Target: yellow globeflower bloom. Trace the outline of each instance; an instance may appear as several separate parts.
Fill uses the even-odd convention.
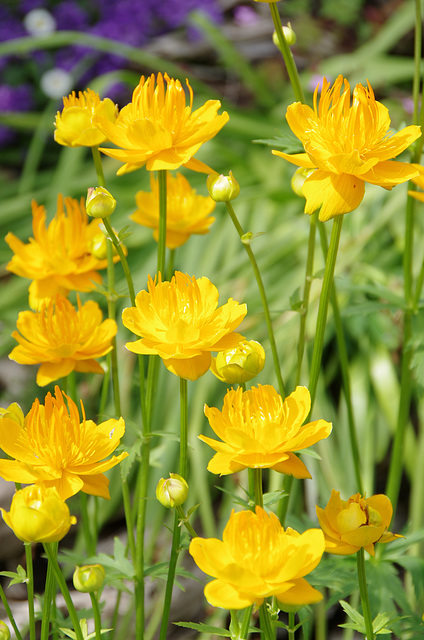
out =
[[[175,178],[168,174],[167,179],[167,205],[166,228],[166,247],[174,249],[184,244],[192,234],[206,234],[215,218],[209,216],[217,204],[208,196],[197,195],[195,190],[191,188],[190,183],[182,174],[178,173]],[[151,192],[140,191],[136,193],[137,210],[130,216],[136,223],[154,229],[153,235],[156,241],[158,240],[159,216],[159,182],[151,175],[150,181],[151,185]]]
[[[17,328],[12,334],[19,344],[10,353],[9,358],[21,364],[41,364],[36,377],[37,385],[44,386],[68,374],[72,371],[100,373],[104,373],[102,367],[95,359],[105,355],[112,350],[112,340],[117,332],[116,322],[111,319],[102,320],[102,313],[97,303],[89,301],[82,306],[78,298],[78,310],[65,298],[57,294],[56,298],[41,306],[40,311],[25,311],[18,313]]]
[[[43,301],[54,297],[57,292],[66,295],[72,290],[83,292],[91,291],[101,280],[98,270],[106,268],[108,260],[96,258],[91,251],[92,242],[99,233],[100,220],[88,221],[83,200],[79,201],[69,197],[64,199],[59,194],[56,215],[47,227],[46,224],[46,209],[34,202],[32,203],[33,229],[33,236],[26,245],[12,233],[7,234],[6,241],[14,254],[6,269],[17,275],[33,280],[29,288],[30,306],[37,309]]]
[[[113,467],[129,454],[125,452],[105,460],[118,446],[125,430],[124,419],[110,419],[98,425],[91,420],[86,419],[83,405],[81,401],[83,419],[81,423],[77,405],[56,386],[54,397],[48,392],[43,406],[36,398],[25,420],[25,427],[21,427],[15,421],[4,418],[0,420],[0,447],[11,459],[0,459],[0,476],[6,480],[25,484],[30,483],[42,484],[46,487],[54,487],[61,499],[65,500],[80,491],[109,499],[108,480],[104,472]]]
[[[222,442],[200,435],[200,439],[208,444],[217,452],[208,465],[208,470],[214,473],[224,475],[236,472],[246,468],[268,468],[299,478],[311,478],[306,466],[293,452],[304,449],[329,436],[332,429],[331,423],[319,420],[303,425],[310,411],[310,395],[307,388],[299,386],[284,401],[271,385],[259,385],[243,392],[241,388],[229,390],[225,396],[222,411],[205,405],[205,413],[213,430]]]
[[[357,208],[363,199],[366,182],[389,189],[416,176],[418,172],[413,165],[390,160],[402,152],[422,134],[419,126],[409,126],[394,135],[390,133],[390,119],[387,108],[375,99],[371,86],[356,85],[353,91],[353,100],[351,105],[350,84],[340,75],[332,87],[324,77],[320,99],[318,104],[318,85],[314,93],[314,109],[300,102],[294,103],[288,107],[286,116],[289,126],[302,143],[305,153],[291,155],[275,150],[272,153],[306,169],[316,169],[306,179],[303,185],[303,194],[306,198],[305,213],[311,214],[320,208],[319,220],[325,221],[337,215],[347,213]]]
[[[197,279],[177,271],[170,282],[162,282],[160,274],[157,282],[149,278],[147,291],[140,291],[136,298],[136,307],[124,309],[122,316],[124,326],[142,338],[138,341],[126,343],[126,347],[131,351],[138,354],[157,354],[162,358],[166,367],[173,373],[184,379],[195,380],[205,373],[211,365],[211,352],[224,350],[235,346],[243,337],[233,330],[240,324],[247,312],[246,305],[237,302],[230,298],[227,303],[218,308],[218,292],[215,286],[205,277]]]
[[[90,147],[97,146],[108,139],[93,122],[93,117],[98,116],[104,118],[110,122],[115,122],[117,115],[117,106],[108,98],[101,100],[98,94],[91,89],[87,89],[86,91],[78,93],[78,98],[74,90],[68,97],[63,98],[63,111],[56,114],[54,138],[57,143],[65,146],[76,147],[85,146]]]
[[[36,542],[47,543],[60,541],[68,532],[71,525],[76,523],[76,518],[70,515],[69,509],[54,487],[47,488],[39,486],[29,486],[16,492],[13,497],[10,512],[1,509],[3,520],[14,532],[17,537],[24,542]]]
[[[229,119],[228,113],[216,114],[222,104],[217,100],[210,100],[193,112],[193,92],[187,80],[186,82],[190,97],[189,105],[186,105],[185,93],[180,81],[158,73],[156,83],[154,73],[147,79],[143,76],[133,93],[132,102],[121,109],[115,123],[99,115],[94,121],[112,143],[121,149],[100,148],[103,153],[124,163],[117,173],[121,175],[146,165],[147,170],[177,169],[182,165],[193,170],[210,174],[212,170],[206,165],[193,157],[201,145],[216,135]]]
[[[245,511],[237,513],[233,511],[223,533],[223,541],[213,538],[206,539],[198,537],[192,539],[189,550],[199,568],[216,579],[206,585],[204,592],[206,598],[211,605],[228,609],[241,609],[254,604],[259,607],[265,598],[273,596],[284,605],[301,606],[318,602],[324,597],[303,578],[320,563],[325,546],[323,532],[318,529],[310,529],[301,534],[290,528],[284,529],[276,516],[272,512],[269,516],[261,507],[257,506],[255,512]]]
[[[358,552],[362,547],[373,556],[375,555],[374,547],[377,542],[386,543],[401,537],[388,531],[393,512],[390,500],[386,495],[379,494],[366,498],[357,493],[345,501],[340,498],[340,492],[332,490],[331,497],[325,508],[315,507],[320,526],[324,532],[327,552],[337,555],[349,555]]]

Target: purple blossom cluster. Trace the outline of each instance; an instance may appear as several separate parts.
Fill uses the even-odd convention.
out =
[[[144,46],[153,38],[184,26],[188,14],[195,10],[201,10],[208,14],[213,21],[219,22],[222,18],[218,0],[168,0],[161,2],[154,0],[143,0],[139,2],[132,0],[78,0],[14,0],[14,2],[0,3],[0,42],[28,35],[28,26],[26,20],[32,11],[39,9],[46,11],[54,30],[72,30],[109,38],[136,47]],[[39,80],[43,73],[52,69],[57,69],[70,73],[73,78],[77,78],[77,88],[84,88],[94,77],[123,67],[126,61],[121,57],[92,50],[86,47],[69,46],[56,50],[34,51],[22,65],[22,59],[0,58],[0,111],[37,109],[42,106],[45,96],[40,88]],[[0,127],[0,145],[9,142],[11,132],[7,133]]]

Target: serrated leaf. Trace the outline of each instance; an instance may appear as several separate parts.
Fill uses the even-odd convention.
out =
[[[283,499],[287,498],[288,494],[282,490],[277,490],[263,494],[263,504],[267,506],[269,506],[278,502]]]
[[[6,571],[0,572],[0,575],[11,578],[8,588],[14,584],[18,584],[27,583],[28,581],[27,575],[25,569],[19,564],[16,572],[12,572]]]
[[[173,622],[174,625],[195,630],[201,633],[211,634],[223,637],[230,637],[232,635],[228,629],[223,628],[215,627],[211,625],[207,625],[202,623],[180,622]]]
[[[366,630],[364,618],[362,615],[347,602],[343,600],[339,600],[340,604],[345,612],[348,616],[354,623],[345,623],[339,626],[346,628],[356,629],[359,633],[366,634]]]
[[[252,503],[250,503],[242,499],[242,498],[222,487],[216,486],[217,489],[231,496],[235,504],[239,504],[240,505],[245,509],[250,509],[252,505]]]

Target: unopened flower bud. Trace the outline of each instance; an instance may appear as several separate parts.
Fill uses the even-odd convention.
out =
[[[168,508],[172,508],[183,504],[188,496],[189,487],[185,479],[181,476],[175,473],[170,473],[170,478],[165,480],[162,477],[159,481],[156,490],[156,497],[162,505]]]
[[[212,359],[212,364],[210,368],[216,377],[227,384],[243,383],[252,379],[262,371],[265,363],[265,352],[261,344],[255,341],[242,340],[236,347],[218,353],[217,357]]]
[[[315,169],[307,169],[302,167],[298,167],[292,177],[291,182],[291,186],[295,194],[300,197],[304,197],[302,189],[305,181],[311,174]]]
[[[15,402],[11,404],[6,408],[0,408],[0,418],[7,418],[12,420],[19,424],[22,427],[24,427],[24,414],[20,406]]]
[[[288,25],[282,27],[283,32],[287,45],[291,46],[295,44],[297,39],[296,35],[291,26],[289,22]],[[274,31],[272,36],[273,42],[277,48],[281,51],[280,43],[276,32]]]
[[[105,568],[100,564],[93,564],[91,565],[87,565],[76,567],[73,577],[73,583],[76,590],[85,593],[92,593],[98,591],[103,585],[105,577]]]
[[[94,188],[90,187],[87,192],[86,207],[87,214],[95,218],[105,218],[110,216],[114,211],[117,203],[109,191],[103,187],[98,187]]]
[[[107,242],[111,242],[103,233],[99,233],[91,239],[90,244],[90,252],[93,256],[99,260],[103,260],[107,258]],[[116,247],[112,243],[113,251],[113,256],[117,255]]]
[[[211,198],[216,202],[223,202],[235,199],[240,194],[240,187],[233,175],[231,171],[230,171],[228,176],[214,174],[209,175],[207,179],[207,187]]]
[[[9,628],[4,621],[0,620],[0,640],[9,640],[11,636],[11,634]]]

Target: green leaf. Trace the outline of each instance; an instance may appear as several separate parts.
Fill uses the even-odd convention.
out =
[[[364,618],[361,614],[348,603],[343,600],[339,600],[340,604],[345,612],[348,616],[353,622],[351,623],[346,623],[339,625],[340,627],[347,628],[355,629],[360,633],[364,635],[366,634],[366,630]]]
[[[0,572],[0,575],[12,578],[8,586],[9,587],[15,584],[20,584],[28,582],[28,578],[25,569],[19,564],[16,572],[12,572],[6,571]]]
[[[232,635],[228,629],[223,628],[215,627],[211,625],[207,625],[202,623],[180,622],[175,622],[174,625],[195,630],[201,633],[211,634],[223,637],[230,637]]]

